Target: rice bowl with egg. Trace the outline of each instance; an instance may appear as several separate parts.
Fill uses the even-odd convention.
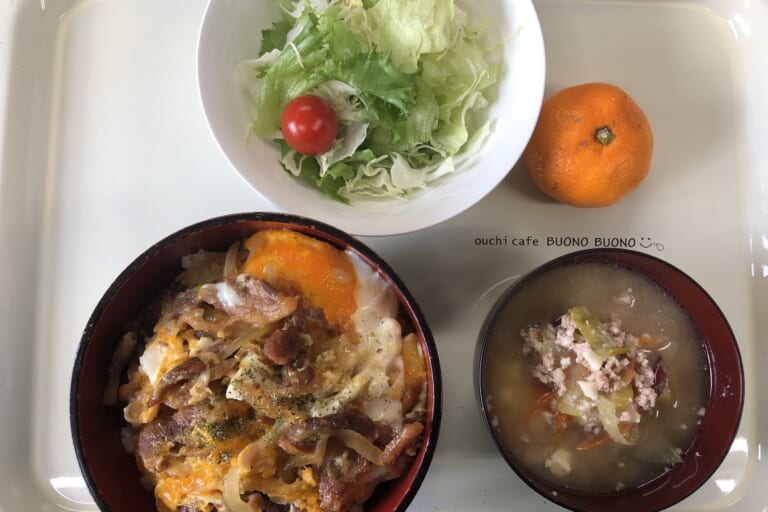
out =
[[[124,444],[133,453],[147,485],[153,487],[158,510],[240,511],[260,507],[296,507],[307,510],[356,510],[382,481],[394,479],[407,471],[423,443],[427,388],[423,355],[417,337],[400,313],[399,299],[387,282],[354,252],[338,250],[327,243],[290,230],[262,230],[222,252],[196,252],[183,257],[183,272],[126,330],[112,358],[105,401],[121,405],[127,424],[123,430]],[[127,369],[127,381],[119,379]]]

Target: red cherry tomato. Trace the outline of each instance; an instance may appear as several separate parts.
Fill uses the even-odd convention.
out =
[[[281,127],[283,136],[290,147],[300,153],[307,155],[319,155],[329,150],[332,146],[338,132],[338,118],[332,106],[321,97],[313,95],[303,95],[295,98],[288,103],[283,111]]]

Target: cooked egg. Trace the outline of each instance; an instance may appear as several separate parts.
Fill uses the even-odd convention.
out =
[[[382,319],[391,318],[396,318],[398,310],[398,300],[392,290],[379,274],[375,271],[356,254],[349,252],[344,252],[353,264],[357,279],[357,284],[355,297],[356,301],[356,309],[352,317],[357,332],[372,332],[377,329]]]
[[[363,410],[372,419],[393,424],[400,421],[402,417],[402,404],[400,400],[403,393],[403,364],[401,356],[403,343],[401,327],[396,319],[399,307],[398,299],[386,281],[355,253],[347,251],[343,253],[352,264],[355,275],[356,288],[354,294],[356,307],[351,316],[352,325],[360,338],[360,351],[366,353],[360,372],[339,393],[327,400],[316,404],[312,411],[313,415],[322,416],[338,412],[347,403],[357,398],[364,393]]]
[[[282,230],[265,230],[252,235],[245,243],[245,247],[250,253],[242,270],[262,279],[284,292],[299,292],[312,306],[322,308],[328,320],[342,327],[346,326],[356,309],[357,272],[349,256],[328,244],[294,231]]]
[[[176,332],[172,332],[164,328],[158,328],[152,342],[148,344],[144,352],[139,359],[142,370],[148,377],[150,382],[153,386],[157,384],[160,378],[176,364],[184,360],[187,356],[187,352],[183,346],[183,342]]]
[[[360,352],[365,354],[360,371],[340,392],[314,406],[311,414],[321,416],[337,412],[347,403],[365,393],[365,412],[375,420],[395,422],[401,418],[401,398],[403,391],[402,336],[401,327],[397,321],[398,299],[386,281],[358,255],[349,251],[341,251],[326,243],[293,231],[268,230],[257,233],[244,243],[249,254],[243,269],[287,292],[294,290],[301,294],[314,306],[323,309],[328,320],[342,327],[354,328],[360,339]]]
[[[284,374],[252,346],[244,346],[243,352],[221,348],[244,337],[238,330],[248,330],[240,324],[214,332],[193,329],[176,315],[165,315],[147,344],[131,379],[142,386],[124,410],[126,419],[136,428],[153,421],[158,414],[159,406],[146,407],[150,398],[158,395],[156,388],[180,381],[163,379],[174,367],[192,357],[206,361],[207,369],[192,381],[187,375],[183,377],[192,397],[206,400],[215,395],[208,386],[217,367],[225,367],[226,380],[218,377],[226,387],[224,393],[226,409],[223,415],[209,411],[203,420],[196,420],[190,434],[184,436],[194,444],[195,450],[178,459],[173,453],[163,471],[156,474],[155,496],[164,509],[211,507],[225,510],[226,481],[232,465],[229,461],[266,432],[272,424],[262,418],[291,418],[296,413],[291,407],[302,407],[301,416],[323,417],[339,412],[351,404],[373,420],[388,423],[396,431],[403,425],[404,413],[411,410],[423,388],[424,372],[422,355],[412,334],[403,339],[402,327],[398,321],[399,300],[389,283],[362,256],[294,231],[266,230],[251,236],[242,244],[248,253],[238,272],[263,280],[287,296],[301,296],[305,304],[322,310],[327,320],[338,328],[337,337],[319,340],[314,368],[322,371],[322,387],[313,389],[311,400],[283,401],[274,399],[274,391],[282,387]],[[317,481],[311,468],[304,468],[292,484],[279,482],[274,494],[303,508],[317,509]],[[220,276],[221,281],[205,283],[205,292],[214,291],[212,307],[220,313],[248,304],[250,297]],[[250,329],[247,338],[257,343],[281,325],[277,321],[269,326]],[[308,347],[315,343],[310,334],[303,333]],[[237,419],[231,428],[220,420]],[[247,415],[255,408],[260,414]],[[238,244],[230,254],[237,254]]]

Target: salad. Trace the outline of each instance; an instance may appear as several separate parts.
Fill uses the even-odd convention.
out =
[[[476,115],[488,106],[487,89],[497,81],[499,64],[492,51],[482,46],[477,33],[468,27],[468,16],[450,0],[276,0],[284,17],[263,32],[259,56],[238,64],[238,75],[253,113],[248,133],[274,139],[281,149],[281,164],[286,171],[313,184],[331,197],[348,203],[360,197],[378,198],[405,197],[454,172],[459,164],[478,151],[491,132],[491,121],[479,122]]]

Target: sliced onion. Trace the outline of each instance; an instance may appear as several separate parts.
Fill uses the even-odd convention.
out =
[[[223,276],[225,279],[229,277],[233,277],[237,275],[237,259],[240,247],[240,243],[235,241],[229,248],[226,254],[225,260],[223,268]]]
[[[382,450],[375,446],[361,434],[353,430],[346,429],[334,430],[332,436],[341,440],[350,448],[376,465],[380,466],[384,464],[384,456]]]
[[[279,435],[276,428],[274,428],[257,440],[244,447],[240,452],[237,459],[237,463],[244,472],[255,473],[263,478],[268,478],[274,476],[277,472],[277,449],[275,444],[275,440]]]
[[[259,512],[241,499],[240,494],[240,470],[237,465],[233,465],[228,472],[226,477],[225,477],[223,489],[223,499],[228,508],[232,512]]]
[[[298,479],[290,485],[275,478],[265,479],[254,477],[253,478],[247,477],[244,483],[248,491],[257,491],[268,496],[275,503],[284,503],[292,501],[297,498],[301,498],[303,481]]]
[[[233,339],[221,344],[217,348],[220,352],[218,356],[221,360],[227,359],[233,355],[241,348],[246,345],[250,344],[263,337],[270,332],[270,328],[266,327],[256,327],[254,328],[249,328]]]

